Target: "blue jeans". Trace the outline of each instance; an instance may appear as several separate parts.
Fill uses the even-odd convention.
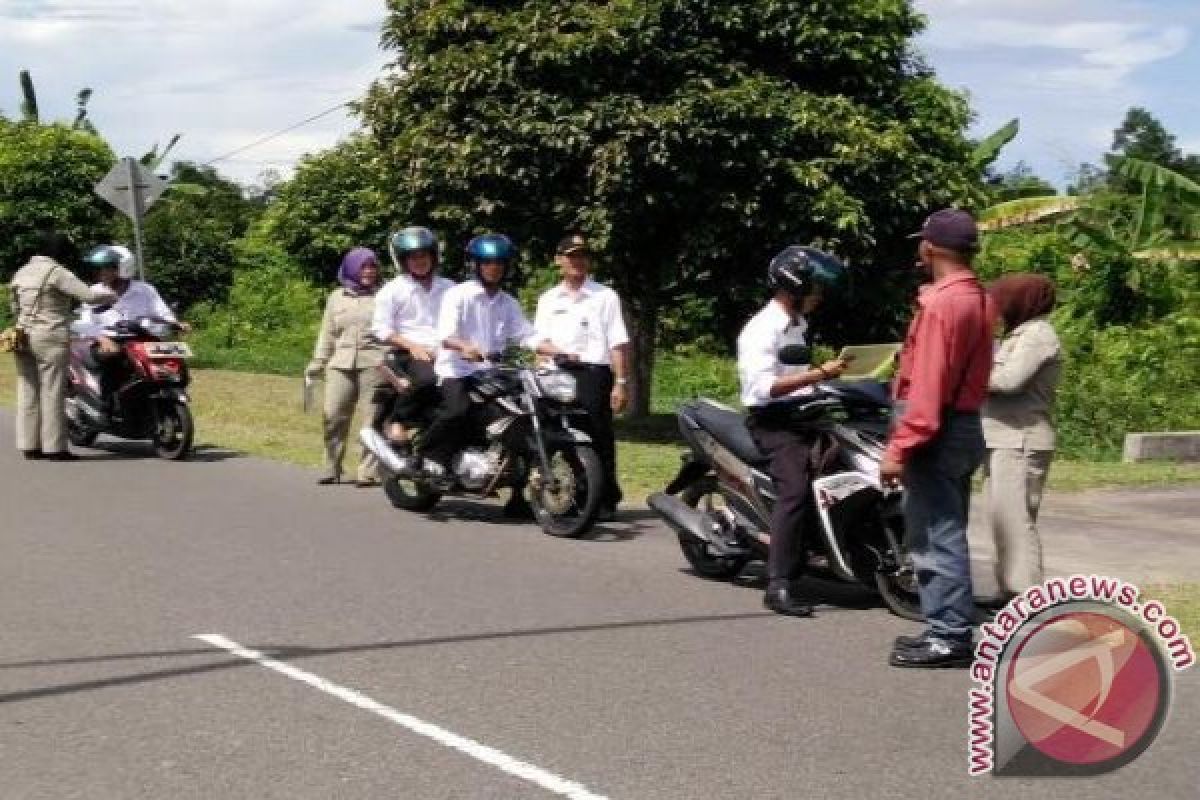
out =
[[[904,466],[905,518],[908,545],[916,571],[921,607],[932,634],[955,639],[970,639],[974,605],[967,533],[972,475],[984,460],[985,447],[979,414],[953,413],[944,418],[942,429],[933,441],[912,454]]]

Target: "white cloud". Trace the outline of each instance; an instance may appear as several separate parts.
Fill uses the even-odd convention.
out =
[[[15,72],[28,68],[34,76],[43,117],[70,118],[76,89],[87,85],[95,90],[90,109],[95,124],[121,154],[139,154],[178,130],[184,135],[175,155],[200,162],[254,141],[344,101],[358,99],[388,59],[378,48],[378,29],[386,11],[381,0],[160,0],[148,3],[120,0],[0,0],[0,108],[14,109],[19,101]],[[251,181],[263,167],[290,168],[301,154],[330,146],[357,125],[345,114],[334,114],[217,165],[237,179]]]
[[[931,26],[918,42],[944,82],[968,89],[979,118],[975,129],[982,134],[1017,116],[1022,122],[1022,135],[1005,151],[1004,163],[1024,159],[1052,179],[1083,161],[1094,161],[1111,145],[1112,133],[1129,107],[1139,104],[1159,113],[1174,111],[1181,135],[1200,132],[1200,121],[1194,113],[1177,111],[1188,106],[1179,91],[1187,91],[1197,58],[1191,29],[1200,23],[1200,5],[1191,0],[918,0],[918,7],[927,14]]]

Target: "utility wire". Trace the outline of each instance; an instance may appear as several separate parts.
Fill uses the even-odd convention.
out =
[[[268,135],[248,144],[204,162],[203,166],[207,166],[230,158],[245,151],[269,142],[287,133],[302,127],[349,106],[350,102],[342,102],[315,115],[274,133]]]

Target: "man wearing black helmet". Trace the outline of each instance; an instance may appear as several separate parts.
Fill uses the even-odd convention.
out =
[[[404,352],[404,356],[398,360],[412,383],[409,394],[388,411],[393,414],[393,422],[401,427],[428,397],[437,380],[433,366],[440,346],[437,328],[439,312],[446,293],[455,286],[454,282],[437,273],[440,257],[437,237],[427,227],[407,227],[389,238],[389,252],[398,273],[397,277],[384,286],[376,298],[372,329],[374,337]],[[394,429],[386,432],[390,438],[403,438],[408,432]]]
[[[749,413],[747,425],[758,447],[769,456],[777,493],[771,523],[765,606],[779,614],[804,617],[812,615],[812,607],[794,594],[791,584],[802,574],[804,508],[810,484],[810,438],[789,422],[789,402],[811,392],[816,383],[838,377],[848,365],[840,360],[830,361],[815,369],[809,365],[785,365],[780,361],[779,350],[789,345],[806,345],[807,322],[805,316],[817,308],[826,290],[836,287],[843,280],[845,269],[835,257],[810,247],[791,246],[778,253],[768,268],[768,284],[774,295],[768,304],[745,325],[738,339],[738,365],[742,401]]]
[[[442,406],[423,437],[419,451],[421,472],[436,482],[447,482],[450,460],[461,445],[462,422],[471,408],[468,393],[471,375],[489,367],[488,356],[503,351],[511,344],[517,343],[542,355],[559,355],[561,351],[540,335],[525,315],[516,299],[500,288],[517,257],[517,250],[509,238],[501,234],[487,234],[473,238],[466,248],[466,264],[475,277],[447,291],[440,310],[437,331],[440,347],[434,366],[442,393]],[[515,515],[526,516],[521,497],[516,492],[506,510]]]

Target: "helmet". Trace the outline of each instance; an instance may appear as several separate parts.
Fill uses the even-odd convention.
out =
[[[811,292],[815,283],[829,290],[837,290],[846,280],[846,268],[837,257],[813,247],[792,245],[779,252],[772,260],[768,269],[768,285],[771,290],[783,289],[792,293],[798,297],[803,297]]]
[[[506,277],[510,274],[517,258],[518,252],[515,245],[508,236],[501,234],[485,234],[474,238],[466,246],[466,263],[469,269],[473,271],[476,278],[483,282],[480,267],[484,261],[499,261],[504,264]]]
[[[119,278],[126,280],[133,279],[136,275],[137,259],[128,248],[118,245],[102,245],[92,249],[85,257],[85,264],[93,270],[111,268],[116,270]]]
[[[126,247],[121,245],[114,245],[110,248],[120,256],[120,261],[118,267],[118,277],[125,280],[130,280],[136,277],[138,263],[135,254]]]
[[[427,251],[432,255],[435,268],[438,264],[439,258],[439,245],[435,234],[426,227],[412,226],[401,230],[391,236],[388,243],[389,253],[397,270],[403,271],[405,267],[404,259],[408,255],[416,252]]]

